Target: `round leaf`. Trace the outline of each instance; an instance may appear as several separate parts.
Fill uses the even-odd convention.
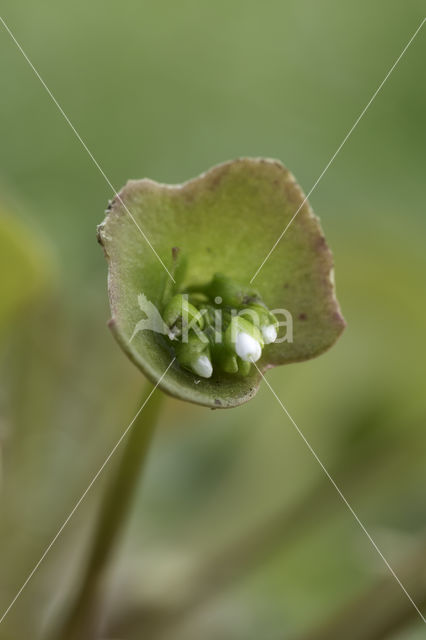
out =
[[[299,213],[258,274],[253,284],[270,310],[285,309],[291,314],[294,340],[267,345],[257,366],[263,371],[273,366],[309,359],[322,353],[334,343],[345,326],[334,292],[332,256],[319,223],[292,174],[279,162],[274,160],[243,158],[216,166],[200,176],[181,185],[164,185],[148,179],[130,181],[110,204],[105,220],[99,227],[98,236],[109,264],[108,286],[112,316],[110,326],[119,343],[134,362],[153,382],[157,382],[174,356],[170,342],[160,332],[145,330],[134,334],[137,323],[145,316],[138,303],[141,294],[162,312],[165,292],[170,291],[171,278],[159,260],[158,255],[171,273],[177,248],[187,264],[182,286],[204,284],[218,271],[243,284],[248,284],[288,223],[299,208]],[[159,385],[163,390],[178,398],[214,408],[233,407],[255,396],[261,377],[254,366],[247,377],[215,372],[211,379],[199,379],[175,362]],[[157,257],[136,225],[138,225],[155,250]]]

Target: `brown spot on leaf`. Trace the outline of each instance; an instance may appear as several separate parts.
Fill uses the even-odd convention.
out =
[[[322,250],[327,247],[325,236],[322,235],[316,239],[315,246],[318,250]]]
[[[190,205],[194,202],[195,198],[195,193],[193,188],[187,188],[182,190],[181,193],[183,196],[185,200],[186,204]]]
[[[333,318],[336,320],[345,327],[346,327],[346,322],[344,318],[340,312],[339,311],[335,311],[333,314]]]
[[[216,189],[217,188],[224,177],[229,171],[229,167],[226,163],[224,166],[220,167],[215,171],[210,180],[210,185],[212,189]]]
[[[98,242],[102,247],[103,245],[103,243],[101,235],[101,225],[98,225],[96,232],[97,243]]]

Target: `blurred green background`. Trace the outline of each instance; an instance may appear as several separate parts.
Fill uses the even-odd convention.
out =
[[[162,182],[181,182],[222,161],[246,154],[280,158],[307,193],[424,16],[423,1],[378,2],[197,0],[145,2],[97,0],[68,3],[3,0],[2,16],[116,188],[130,178],[149,177]],[[167,399],[134,511],[110,571],[104,638],[247,640],[392,638],[412,640],[425,636],[422,621],[265,385],[245,407],[217,412]],[[1,95],[0,106],[0,367],[1,522],[0,527],[0,611],[5,610],[136,411],[143,378],[117,347],[107,328],[106,265],[94,233],[112,193],[4,28],[0,26]],[[270,371],[270,382],[421,609],[426,607],[426,398],[424,380],[426,308],[425,199],[424,195],[426,90],[424,81],[426,31],[424,27],[311,197],[335,256],[338,295],[349,327],[335,347],[317,360]],[[45,638],[47,625],[67,608],[85,562],[85,551],[112,462],[64,531],[0,627],[1,639]],[[389,620],[379,636],[376,617]]]

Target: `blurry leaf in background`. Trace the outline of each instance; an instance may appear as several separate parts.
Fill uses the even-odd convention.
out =
[[[8,214],[0,206],[0,335],[6,326],[15,320],[20,313],[25,313],[25,305],[33,301],[45,290],[53,284],[53,267],[52,256],[45,245],[24,223]]]

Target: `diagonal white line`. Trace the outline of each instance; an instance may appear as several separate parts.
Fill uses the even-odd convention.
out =
[[[51,91],[19,43],[2,17],[0,15],[0,20],[4,27],[42,85],[77,138],[113,192],[115,197],[119,200],[125,210],[165,270],[173,282],[175,282],[174,278],[140,226],[128,208],[115,188],[94,156],[76,129]]]
[[[300,205],[272,247],[269,252],[252,277],[249,283],[252,283],[281,240],[296,217],[327,171],[349,138],[375,99],[385,83],[394,70],[425,23],[426,19],[425,17],[411,37],[394,63],[387,73],[382,81],[356,120],[333,155]]]
[[[61,534],[91,489],[122,442],[138,417],[165,376],[176,359],[174,357],[167,368],[157,382],[121,436],[110,452],[93,478],[59,529],[26,579],[9,605],[0,618],[0,624],[2,623],[17,600],[38,569]]]
[[[254,363],[257,370],[289,419],[315,459],[318,463],[348,509],[372,545],[383,561],[390,572],[425,624],[426,624],[426,619],[401,581],[364,525],[330,474],[313,448],[284,405],[268,381],[258,367],[256,363]]]

